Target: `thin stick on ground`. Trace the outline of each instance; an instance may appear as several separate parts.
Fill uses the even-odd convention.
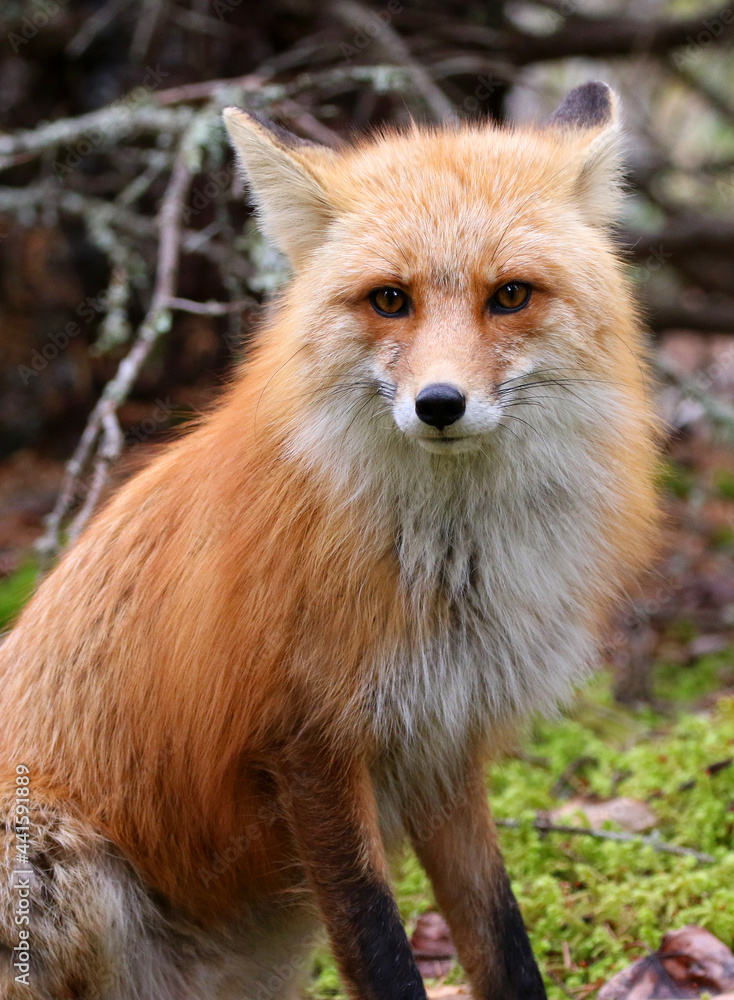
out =
[[[692,857],[701,863],[709,864],[716,863],[717,859],[710,855],[693,849],[665,843],[655,837],[605,830],[598,830],[586,827],[567,825],[557,825],[541,819],[532,822],[533,829],[545,833],[550,832],[586,836],[596,839],[638,844],[652,847],[656,852],[667,853],[683,857]],[[521,829],[526,825],[518,820],[506,819],[495,819],[495,824],[500,827],[512,829]]]

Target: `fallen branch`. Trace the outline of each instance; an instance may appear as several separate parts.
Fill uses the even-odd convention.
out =
[[[267,77],[262,75],[248,74],[240,77],[217,79],[182,85],[157,92],[153,98],[158,105],[165,106],[196,101],[206,101],[211,100],[214,94],[225,89],[240,89],[244,91],[253,91],[259,89],[266,83]]]
[[[78,117],[63,119],[32,129],[19,131],[9,135],[0,135],[0,170],[15,165],[18,155],[25,160],[28,154],[36,155],[63,145],[71,146],[85,139],[90,147],[89,152],[94,150],[101,151],[121,140],[134,134],[150,133],[156,135],[163,133],[180,133],[190,124],[195,112],[189,107],[161,108],[146,102],[133,103],[129,106],[123,102]]]
[[[230,302],[220,302],[214,301],[200,302],[179,298],[170,298],[168,302],[168,309],[177,310],[199,315],[220,316],[240,312],[254,303],[255,299],[242,299]]]
[[[631,53],[661,55],[689,44],[704,28],[706,19],[715,18],[722,8],[720,4],[689,18],[669,20],[658,20],[624,16],[586,17],[575,13],[567,18],[559,29],[549,34],[532,34],[521,31],[500,31],[475,24],[448,23],[441,26],[442,34],[472,47],[482,46],[520,66],[541,61],[578,57],[594,58],[627,55]],[[716,40],[716,44],[722,46],[734,36],[734,22],[726,22]]]
[[[710,855],[696,850],[662,842],[655,837],[605,830],[597,830],[586,827],[567,825],[557,825],[542,819],[537,819],[531,824],[533,828],[542,833],[554,832],[566,834],[587,836],[596,839],[638,844],[651,847],[657,852],[671,854],[684,857],[693,857],[701,863],[711,864],[716,863],[717,859]],[[495,819],[495,824],[500,827],[512,829],[522,829],[527,825],[519,820],[505,819]]]
[[[180,103],[187,93],[194,95],[190,99],[208,99],[218,108],[238,100],[249,104],[256,110],[285,101],[307,91],[317,90],[334,91],[354,89],[369,84],[379,93],[398,92],[413,92],[423,95],[427,82],[438,92],[424,68],[397,65],[379,65],[332,69],[317,73],[303,73],[286,83],[266,83],[261,76],[252,75],[177,88],[157,94],[148,91],[145,100],[123,99],[115,104],[81,116],[63,119],[35,128],[0,136],[0,170],[9,168],[43,153],[65,145],[80,156],[104,152],[122,139],[144,134],[180,134],[188,127],[197,112],[186,105],[171,107],[165,105]],[[450,102],[444,97],[446,114],[452,113]]]
[[[96,505],[108,478],[110,466],[120,454],[124,441],[116,416],[119,405],[127,396],[158,338],[170,328],[170,302],[174,298],[181,244],[181,214],[193,173],[192,159],[198,123],[194,123],[185,134],[180,144],[170,179],[157,219],[160,235],[155,286],[149,308],[129,353],[121,363],[115,376],[106,386],[90,416],[82,438],[67,468],[59,498],[47,522],[47,530],[37,544],[43,567],[59,551],[63,524],[73,506],[82,475],[96,451],[92,480],[85,500],[68,530],[69,542],[78,537]]]

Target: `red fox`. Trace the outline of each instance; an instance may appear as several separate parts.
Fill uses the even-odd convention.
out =
[[[474,996],[483,1000],[542,1000],[546,992],[502,861],[487,801],[482,770],[528,713],[552,710],[592,666],[609,611],[650,560],[656,546],[655,427],[639,320],[609,231],[619,191],[616,98],[605,84],[591,82],[570,93],[548,124],[513,128],[476,124],[379,133],[335,150],[306,143],[254,115],[228,108],[225,122],[257,203],[262,231],[290,260],[294,274],[219,406],[119,491],[43,583],[0,650],[3,880],[0,889],[0,997],[4,1000],[286,1000],[297,996],[316,927],[325,926],[347,993],[361,1000],[423,1000],[426,995],[390,890],[387,858],[406,840],[411,840],[449,923]]]

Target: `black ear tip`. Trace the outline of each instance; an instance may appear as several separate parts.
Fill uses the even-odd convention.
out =
[[[291,148],[302,146],[310,146],[314,144],[296,135],[285,128],[273,122],[269,119],[255,112],[250,111],[246,113],[263,129],[269,133],[271,137],[286,147]]]
[[[613,91],[606,83],[599,81],[591,81],[577,87],[569,93],[550,119],[549,124],[553,126],[566,126],[578,128],[588,128],[599,127],[612,123],[615,96]]]
[[[223,117],[226,125],[230,128],[230,122],[236,126],[237,120],[248,119],[250,124],[254,123],[263,131],[269,134],[269,136],[282,146],[288,148],[294,148],[304,146],[312,146],[316,144],[302,138],[255,112],[234,107],[228,107],[223,110]]]

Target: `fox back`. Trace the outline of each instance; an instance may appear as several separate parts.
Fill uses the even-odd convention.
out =
[[[599,83],[570,94],[550,124],[510,129],[486,124],[380,133],[335,150],[305,143],[254,116],[230,108],[224,117],[254,194],[263,231],[290,260],[293,274],[218,406],[118,492],[42,585],[0,651],[0,761],[10,789],[18,763],[28,768],[40,823],[68,822],[114,848],[142,897],[154,893],[196,928],[209,928],[301,893],[326,921],[345,981],[354,996],[423,997],[389,898],[384,855],[408,831],[468,952],[462,955],[478,997],[542,997],[538,972],[509,972],[502,939],[482,940],[469,927],[518,922],[481,791],[456,799],[456,790],[476,787],[482,763],[528,713],[552,710],[594,664],[609,612],[650,560],[656,542],[655,430],[640,323],[610,229],[620,192],[615,98]],[[388,901],[374,939],[362,925],[346,934],[339,901],[345,873],[364,872]],[[460,873],[458,833],[421,837],[437,804],[453,796],[481,847],[474,874]],[[490,921],[477,901],[468,915],[441,880],[438,843],[458,884],[486,882]],[[382,952],[403,956],[385,983],[373,978]],[[178,984],[170,996],[200,997],[195,987]],[[162,980],[155,986],[141,996],[168,997]],[[536,970],[524,944],[521,967]],[[310,814],[309,801],[330,804]]]

